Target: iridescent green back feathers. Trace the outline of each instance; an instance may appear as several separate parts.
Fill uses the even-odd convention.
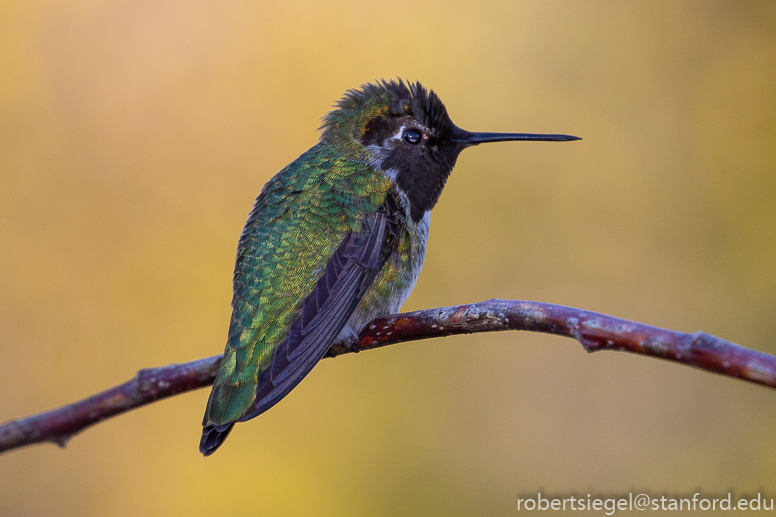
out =
[[[298,315],[305,297],[311,292],[329,258],[348,232],[359,231],[365,215],[376,211],[383,202],[390,183],[385,177],[366,166],[338,156],[331,148],[318,144],[293,162],[266,184],[249,218],[239,243],[234,285],[233,313],[225,355],[214,389],[206,419],[217,424],[238,420],[251,408],[260,373],[270,365],[275,349],[286,336],[291,323]]]

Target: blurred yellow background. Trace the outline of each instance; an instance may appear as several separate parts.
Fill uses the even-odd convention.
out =
[[[495,144],[464,152],[434,213],[426,264],[407,310],[501,298],[529,299],[571,305],[682,331],[702,330],[776,354],[776,2],[393,1],[272,2],[5,0],[0,12],[0,422],[48,409],[125,381],[141,368],[191,360],[223,351],[230,309],[231,276],[237,240],[253,200],[266,180],[316,141],[320,118],[346,89],[384,76],[419,80],[439,93],[456,123],[469,130],[563,132],[581,135],[583,142]],[[323,361],[291,395],[269,413],[237,428],[219,453],[205,460],[196,452],[208,389],[185,394],[115,418],[77,435],[64,451],[46,444],[0,455],[0,516],[204,515],[351,516],[515,515],[517,494],[619,494],[634,490],[673,494],[769,491],[776,498],[776,392],[652,358],[607,352],[588,355],[571,339],[524,333],[500,333],[419,342]]]

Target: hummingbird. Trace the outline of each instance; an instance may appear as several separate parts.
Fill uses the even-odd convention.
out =
[[[418,83],[406,83],[400,79],[365,84],[347,91],[321,122],[319,142],[280,171],[262,187],[239,239],[233,282],[232,313],[225,352],[205,410],[199,452],[208,457],[224,442],[236,422],[248,421],[273,407],[302,381],[336,341],[353,347],[362,329],[376,317],[397,313],[414,287],[423,263],[431,215],[461,150],[484,143],[507,141],[578,141],[574,135],[470,132],[455,126],[438,96]]]

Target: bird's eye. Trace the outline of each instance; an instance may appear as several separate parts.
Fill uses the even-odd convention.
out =
[[[412,128],[406,129],[403,133],[403,137],[404,141],[410,144],[414,145],[419,143],[421,139],[421,133],[417,129]]]

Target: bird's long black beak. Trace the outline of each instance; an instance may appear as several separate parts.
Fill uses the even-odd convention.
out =
[[[475,133],[464,131],[453,138],[453,142],[465,147],[476,145],[482,143],[508,141],[566,141],[581,140],[581,137],[563,134],[544,134],[522,133],[502,133],[480,132]]]

